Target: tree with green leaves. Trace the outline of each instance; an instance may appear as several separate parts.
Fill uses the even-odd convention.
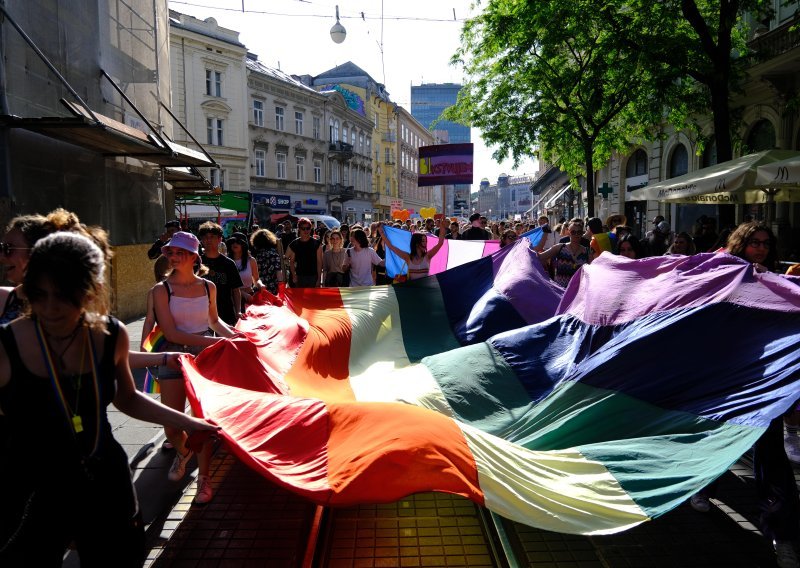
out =
[[[681,128],[691,124],[693,117],[702,117],[711,114],[718,162],[733,159],[735,129],[732,121],[731,95],[739,89],[747,65],[751,63],[747,50],[749,31],[744,14],[751,13],[755,20],[769,19],[772,9],[772,0],[662,0],[658,2],[647,0],[629,0],[629,8],[615,24],[618,33],[625,37],[630,49],[672,70],[675,80],[683,82],[687,96],[684,102],[684,112],[673,114],[669,119],[676,127]]]
[[[462,64],[468,77],[455,106],[445,111],[444,118],[479,128],[487,144],[497,147],[494,157],[501,160],[511,155],[517,164],[522,157],[533,155],[538,147],[542,159],[557,165],[574,179],[585,175],[589,215],[594,216],[595,186],[593,173],[610,159],[612,151],[626,149],[634,135],[643,133],[644,125],[657,123],[661,116],[660,93],[675,89],[661,64],[630,49],[626,35],[618,33],[620,18],[616,15],[627,10],[626,3],[594,0],[489,0],[482,12],[466,22],[462,34],[462,44],[452,61]]]

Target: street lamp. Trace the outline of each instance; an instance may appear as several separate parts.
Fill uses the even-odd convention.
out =
[[[339,12],[338,5],[336,5],[336,23],[331,27],[330,34],[333,41],[338,44],[342,43],[346,37],[346,30],[339,20]]]
[[[488,210],[489,216],[489,220],[493,219],[492,218],[491,215],[492,211],[490,207]]]

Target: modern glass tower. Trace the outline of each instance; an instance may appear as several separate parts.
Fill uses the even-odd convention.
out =
[[[447,131],[447,143],[471,143],[470,127],[448,121],[443,120],[433,125],[445,109],[455,104],[462,85],[453,83],[444,83],[440,84],[424,83],[418,86],[411,86],[411,113],[413,117],[428,129],[434,131]],[[463,184],[448,187],[453,187],[453,191],[447,191],[447,195],[444,205],[446,215],[469,215],[470,209],[470,196],[471,186]]]

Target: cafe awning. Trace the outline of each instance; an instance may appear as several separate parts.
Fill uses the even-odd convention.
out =
[[[797,155],[791,158],[759,166],[757,169],[756,184],[762,187],[788,189],[796,189],[800,188],[800,153],[796,153]]]
[[[169,183],[177,194],[192,194],[199,193],[204,194],[213,193],[214,189],[209,181],[195,167],[166,167],[164,170],[164,181]]]
[[[149,133],[96,112],[90,107],[29,36],[0,4],[0,13],[8,22],[77,102],[73,102],[63,99],[59,100],[72,116],[32,117],[22,117],[11,114],[0,115],[0,127],[23,129],[79,146],[106,156],[118,156],[131,157],[166,167],[217,167],[216,162],[191,135],[185,127],[163,103],[159,103],[200,149],[199,151],[175,143],[152,124],[106,71],[100,68],[100,73],[149,129]]]
[[[764,203],[768,201],[768,196],[756,179],[759,167],[786,160],[800,156],[800,152],[785,150],[769,150],[750,154],[635,190],[629,191],[626,197],[628,201],[645,200],[654,200],[675,203],[718,204],[741,204]],[[791,201],[800,199],[800,193],[787,189],[776,194],[774,201]]]

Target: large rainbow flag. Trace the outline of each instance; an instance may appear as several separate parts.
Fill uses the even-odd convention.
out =
[[[239,458],[271,480],[324,505],[393,501],[415,492],[436,490],[462,495],[510,519],[552,531],[585,534],[615,533],[666,513],[722,473],[800,396],[800,291],[797,280],[770,274],[756,274],[750,264],[725,254],[631,260],[604,254],[580,272],[561,297],[523,240],[489,257],[401,286],[288,291],[285,304],[257,306],[240,325],[248,338],[218,343],[184,366],[193,409],[222,426],[223,435]]]

